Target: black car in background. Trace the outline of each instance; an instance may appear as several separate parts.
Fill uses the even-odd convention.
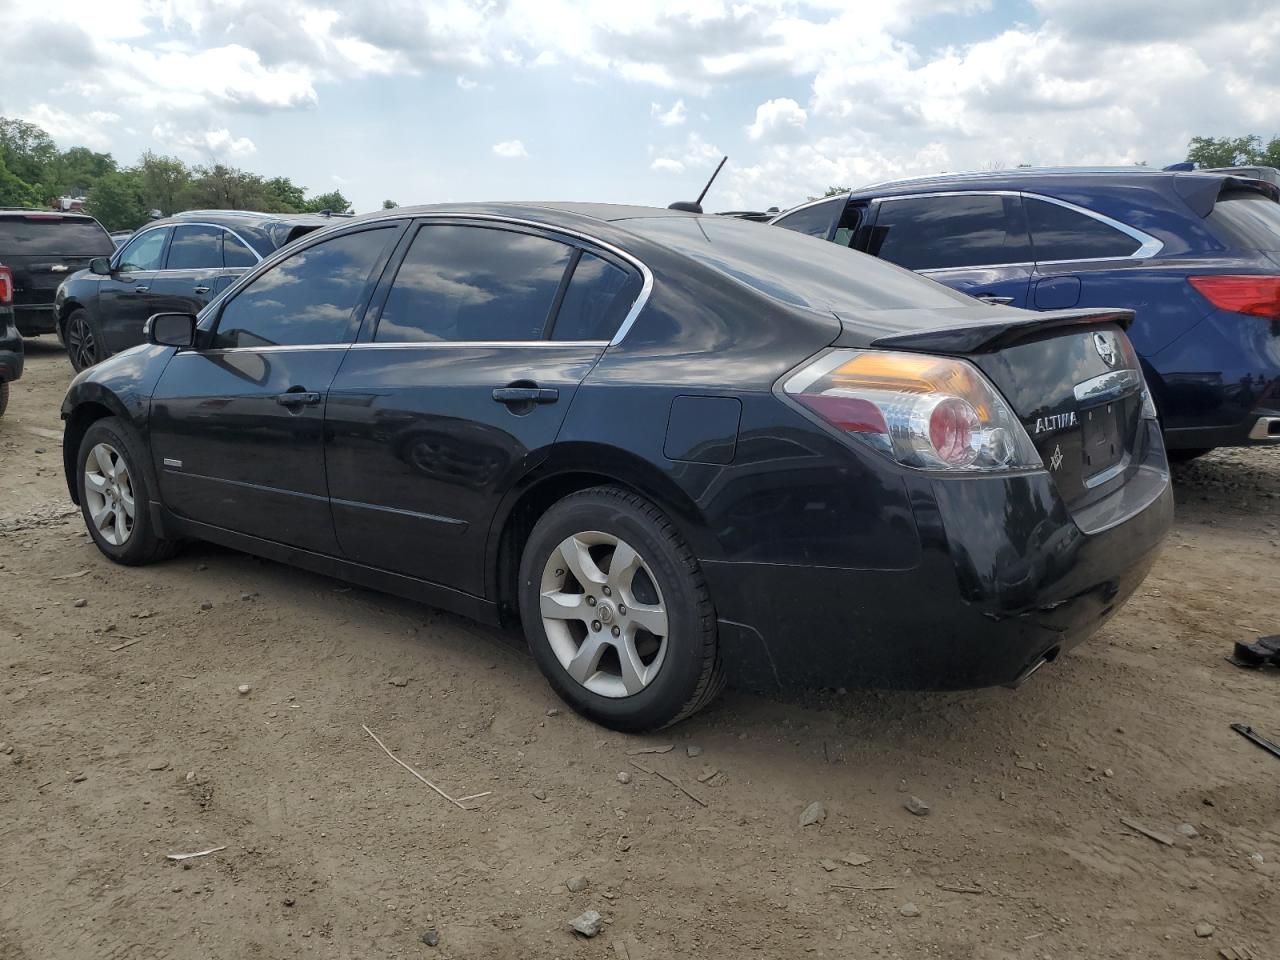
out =
[[[110,255],[115,248],[109,234],[93,217],[84,214],[20,208],[0,208],[0,263],[8,268],[12,276],[12,305],[17,327],[25,337],[56,332],[57,327],[54,307],[55,291],[68,276],[86,266],[93,258]]]
[[[728,677],[750,686],[850,684],[959,688],[1020,681],[1094,632],[1141,583],[1173,518],[1165,450],[1121,310],[1030,312],[986,305],[887,263],[812,238],[735,219],[637,207],[503,204],[405,208],[335,224],[258,264],[200,314],[159,314],[148,320],[148,344],[82,372],[63,402],[66,482],[100,551],[121,564],[160,560],[185,538],[208,540],[424,601],[494,623],[519,623],[551,686],[577,710],[613,728],[641,730],[669,724],[701,708]]]
[[[22,375],[24,363],[24,350],[22,336],[18,330],[14,319],[13,302],[14,285],[11,269],[0,263],[0,417],[4,414],[8,406],[10,394],[10,383]]]
[[[117,352],[143,342],[143,324],[152,313],[174,311],[197,312],[242,273],[294,239],[333,222],[326,216],[203,210],[186,212],[145,224],[117,249],[104,232],[108,247],[88,268],[70,277],[56,291],[56,323],[74,369],[81,370]]]

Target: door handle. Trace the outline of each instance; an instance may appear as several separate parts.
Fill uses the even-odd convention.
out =
[[[974,294],[975,298],[994,305],[1007,305],[1013,302],[1014,298],[1007,296],[1002,296],[986,293]]]
[[[506,404],[523,403],[533,403],[540,404],[553,403],[558,400],[558,390],[554,388],[524,387],[502,387],[493,389],[492,398],[496,401]]]
[[[135,293],[147,293],[149,290],[149,286],[141,285],[135,287]]]
[[[193,290],[194,293],[200,295],[207,294],[211,288],[206,285],[202,284],[194,287]]]
[[[275,397],[277,403],[286,407],[303,406],[314,406],[320,404],[321,396],[319,392],[296,391],[288,391]]]

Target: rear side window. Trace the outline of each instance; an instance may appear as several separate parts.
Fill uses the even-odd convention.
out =
[[[471,341],[526,341],[544,339],[550,314],[573,251],[568,245],[539,236],[485,227],[429,225],[420,228],[403,260],[382,311],[375,337],[376,342]]]
[[[1250,249],[1273,251],[1280,250],[1280,204],[1254,191],[1231,191],[1222,193],[1207,219],[1217,234],[1232,246]]]
[[[785,215],[775,221],[773,225],[823,239],[828,239],[834,222],[841,212],[847,202],[847,197],[841,196],[826,202],[815,204],[791,214]]]
[[[615,334],[639,290],[641,281],[638,276],[602,258],[584,251],[575,267],[556,316],[552,339],[560,341],[610,340]]]
[[[165,246],[170,230],[169,228],[151,230],[136,236],[124,247],[117,262],[117,269],[124,272],[157,270],[161,267]]]
[[[1037,262],[1046,262],[1129,257],[1141,247],[1140,241],[1113,227],[1081,212],[1039,199],[1024,197],[1024,204]]]
[[[170,270],[192,270],[221,268],[223,265],[221,228],[201,225],[183,225],[175,228],[173,240],[169,249],[166,266]]]
[[[219,320],[213,346],[223,348],[344,343],[351,338],[353,312],[366,298],[372,274],[398,229],[386,227],[334,237],[293,254],[253,280],[226,304]]]
[[[29,215],[0,217],[0,256],[110,256],[115,248],[109,234],[94,220],[68,219],[60,216]]]
[[[869,253],[912,270],[942,269],[1031,262],[1031,256],[1025,223],[1017,197],[986,194],[973,194],[882,200],[872,233]]]
[[[224,232],[223,239],[223,266],[231,268],[249,267],[255,265],[258,261],[252,250],[235,235],[229,232]]]

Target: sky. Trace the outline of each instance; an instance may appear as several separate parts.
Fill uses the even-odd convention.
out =
[[[786,208],[834,185],[856,186],[888,178],[1029,164],[1165,164],[1183,159],[1190,136],[1280,135],[1280,23],[1275,0],[1232,0],[1228,14],[1201,0],[882,0],[871,2],[732,0],[121,0],[100,2],[0,0],[0,115],[38,122],[64,148],[81,144],[131,163],[146,149],[198,163],[223,162],[268,176],[285,175],[316,193],[338,188],[363,212],[391,199],[401,204],[477,200],[587,200],[661,205],[695,197],[723,154],[730,160],[705,202],[708,210]]]

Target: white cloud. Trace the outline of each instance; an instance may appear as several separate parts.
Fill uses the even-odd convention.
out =
[[[494,155],[503,158],[511,159],[528,157],[528,153],[522,141],[518,139],[504,141],[494,144],[491,149]]]
[[[650,114],[661,126],[675,126],[683,124],[687,118],[687,112],[683,99],[675,101],[669,109],[664,110],[658,102],[651,103]]]
[[[459,89],[466,91],[474,90],[479,86],[478,82],[461,75],[456,76],[456,84]]]
[[[73,146],[85,146],[99,150],[108,150],[111,142],[111,131],[121,120],[120,115],[107,111],[95,110],[77,115],[41,102],[25,112],[22,118],[41,127],[53,137],[64,149]]]
[[[658,157],[653,160],[650,165],[650,169],[656,172],[669,173],[682,173],[686,167],[683,162],[673,158],[667,157]]]
[[[788,98],[779,98],[767,101],[757,106],[754,122],[746,127],[749,138],[754,141],[764,140],[771,141],[795,140],[803,135],[808,114],[795,100]]]
[[[159,122],[152,128],[152,137],[165,149],[202,160],[211,161],[240,160],[256,152],[257,148],[251,139],[244,137],[236,137],[227,128],[205,129],[180,129],[171,122]]]

